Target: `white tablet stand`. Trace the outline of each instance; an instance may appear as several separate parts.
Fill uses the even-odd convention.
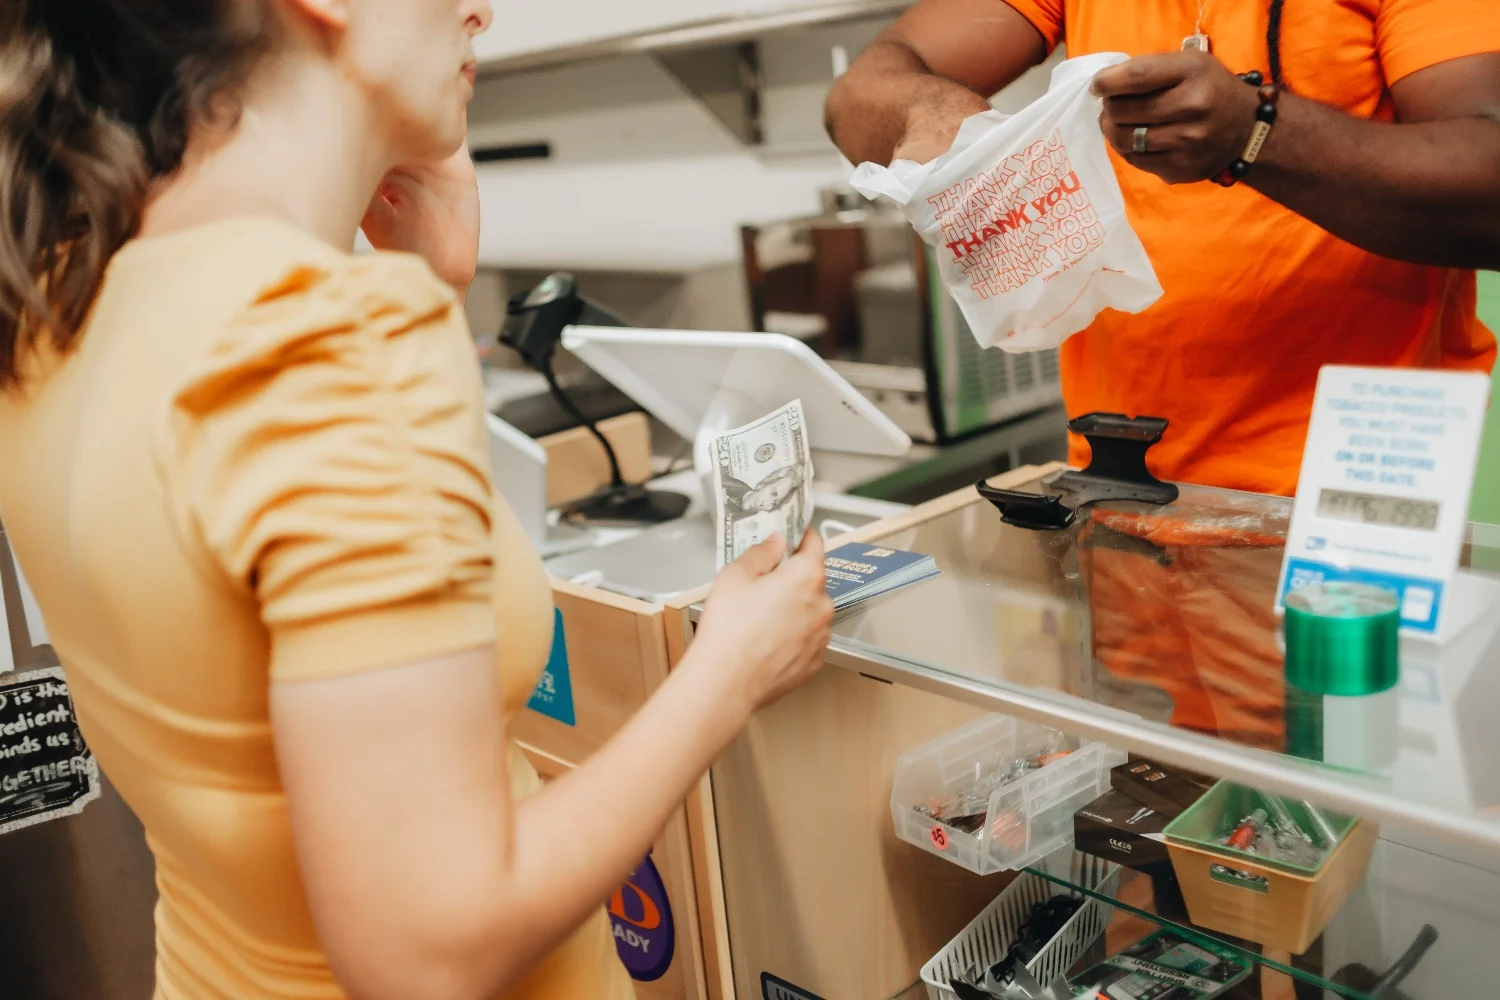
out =
[[[720,433],[749,423],[794,400],[801,399],[813,449],[899,457],[911,447],[910,438],[811,349],[797,339],[777,334],[661,330],[573,325],[563,329],[562,345],[683,438],[694,442],[695,467],[705,482],[705,496],[712,496],[713,470],[711,443]]]

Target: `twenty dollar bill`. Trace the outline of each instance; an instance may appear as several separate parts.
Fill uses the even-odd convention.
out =
[[[785,536],[789,553],[799,545],[813,515],[812,485],[813,471],[801,400],[795,400],[756,422],[718,436],[713,443],[717,521],[718,569],[734,561],[748,549],[778,533]]]

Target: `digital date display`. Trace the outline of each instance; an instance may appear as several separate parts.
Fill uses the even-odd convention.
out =
[[[1366,524],[1424,531],[1437,531],[1441,504],[1434,502],[1326,489],[1321,492],[1317,512],[1320,517]]]

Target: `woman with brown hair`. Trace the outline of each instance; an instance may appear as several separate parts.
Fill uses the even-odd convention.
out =
[[[523,706],[546,660],[552,622],[548,584],[514,519],[490,490],[479,376],[459,303],[476,265],[478,207],[472,166],[462,148],[475,67],[470,40],[490,19],[484,0],[6,0],[0,18],[0,508],[70,680],[80,723],[99,761],[144,823],[158,868],[158,998],[214,998],[619,998],[631,994],[600,905],[644,854],[671,810],[756,709],[807,678],[820,660],[832,613],[815,536],[787,561],[772,542],[722,575],[689,655],[657,694],[591,761],[544,789],[506,733],[506,717]],[[360,225],[382,253],[349,254]]]

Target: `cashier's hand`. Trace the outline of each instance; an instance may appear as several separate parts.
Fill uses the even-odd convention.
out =
[[[797,552],[782,564],[786,543],[779,535],[753,548],[721,573],[708,599],[692,648],[704,653],[703,666],[729,685],[728,697],[749,711],[765,706],[811,678],[820,668],[829,637],[834,610],[825,589],[824,546],[818,531],[809,530]]]
[[[438,277],[456,289],[461,297],[466,293],[477,269],[480,211],[475,168],[466,145],[448,159],[437,163],[397,167],[384,177],[360,226],[375,249],[416,253],[425,258]]]
[[[1239,80],[1223,63],[1208,53],[1176,52],[1136,57],[1100,72],[1095,78],[1091,89],[1105,100],[1100,121],[1104,136],[1118,153],[1131,164],[1173,184],[1197,182],[1214,178],[1242,154],[1253,130],[1259,100],[1256,89]],[[1141,126],[1147,127],[1147,153],[1135,153],[1133,147],[1134,131]]]

